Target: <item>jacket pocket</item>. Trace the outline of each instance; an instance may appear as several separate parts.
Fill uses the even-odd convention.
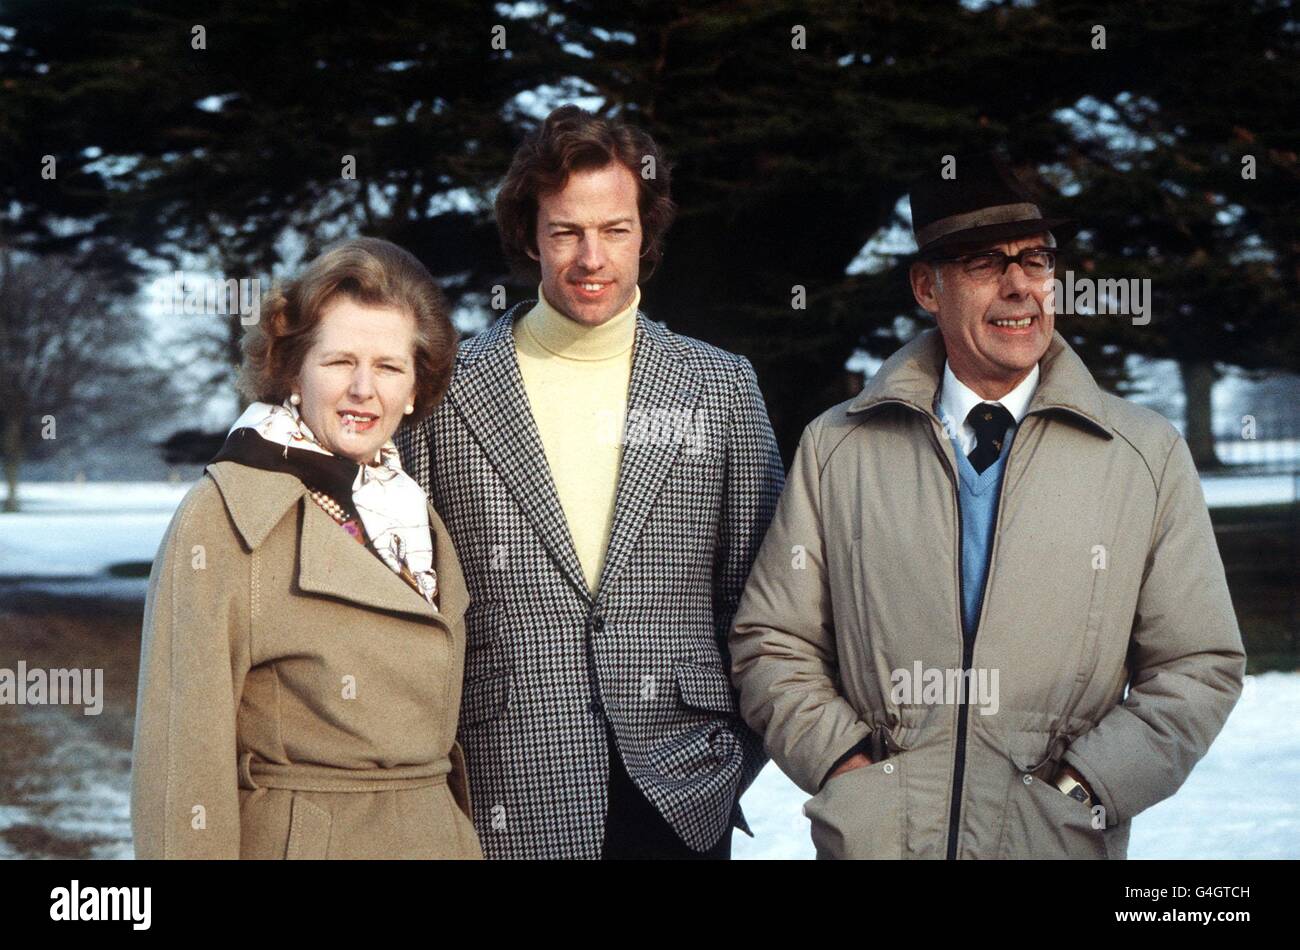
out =
[[[328,811],[295,792],[292,797],[291,808],[290,828],[285,857],[290,860],[318,860],[327,858],[332,822],[332,817]]]
[[[487,676],[464,684],[461,705],[459,728],[463,729],[498,719],[507,710],[512,694],[513,676],[509,673],[501,673]]]
[[[1002,858],[1040,858],[1103,859],[1108,857],[1105,827],[1096,828],[1091,807],[1065,794],[1051,782],[1033,773],[1016,771],[1011,780],[1003,823],[1003,842],[998,854]]]
[[[674,666],[674,673],[679,689],[681,700],[685,705],[702,710],[726,714],[734,714],[735,706],[730,680],[720,668],[702,663],[680,662]]]
[[[901,757],[896,757],[839,774],[827,781],[823,788],[804,805],[804,814],[810,819],[812,838],[819,859],[901,859],[903,850],[903,817],[901,783]]]
[[[712,451],[701,447],[696,447],[684,442],[673,463],[673,474],[685,479],[692,485],[698,487],[715,481],[720,483],[725,476],[727,460],[725,453]]]

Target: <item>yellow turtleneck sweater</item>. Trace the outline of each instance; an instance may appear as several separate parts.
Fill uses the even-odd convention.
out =
[[[599,327],[587,327],[568,318],[548,303],[539,286],[537,304],[513,325],[513,335],[524,386],[558,495],[589,591],[594,593],[602,571],[611,530],[622,449],[621,438],[626,412],[640,291],[638,286],[630,306]]]

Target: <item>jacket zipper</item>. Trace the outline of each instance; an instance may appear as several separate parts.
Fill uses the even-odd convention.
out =
[[[952,477],[952,495],[958,530],[956,537],[956,600],[959,634],[962,638],[962,675],[964,679],[973,661],[974,644],[987,604],[987,593],[992,577],[992,554],[996,547],[1005,495],[1000,488],[989,552],[985,581],[981,596],[979,615],[968,642],[965,635],[961,580],[962,572],[962,521],[958,489],[960,475],[949,462],[932,423],[938,421],[936,417],[912,403],[893,399],[881,401],[903,406],[921,414],[928,421],[927,430],[942,462]],[[962,793],[964,784],[965,751],[968,717],[968,704],[965,696],[959,708],[946,858],[953,861],[957,856]],[[1001,478],[1001,485],[1005,486],[1013,453],[1019,439],[1013,438]],[[1027,413],[1017,427],[1017,434],[1029,417]]]
[[[941,458],[953,476],[952,495],[958,530],[956,537],[956,588],[959,631],[962,638],[962,682],[966,681],[967,674],[972,665],[975,642],[987,602],[987,593],[992,577],[992,557],[998,539],[1004,496],[1001,486],[1005,486],[1011,458],[1016,442],[1014,438],[1004,466],[992,534],[990,541],[978,616],[968,640],[965,634],[965,619],[962,598],[962,576],[963,572],[962,537],[963,525],[958,486],[961,475],[952,468],[931,426],[929,431]],[[957,856],[959,836],[969,710],[969,698],[964,689],[962,700],[959,706],[946,859],[955,860]]]
[[[968,724],[968,710],[964,695],[958,711],[958,718],[946,857],[950,860],[956,859],[964,775],[966,739]],[[958,604],[959,632],[962,638],[962,676],[965,677],[973,658],[973,644],[977,628],[972,630],[969,641],[965,634],[964,607],[962,603],[962,520],[958,486],[954,484],[952,494],[958,530],[956,538],[957,554],[956,588]],[[961,478],[958,472],[956,478]]]

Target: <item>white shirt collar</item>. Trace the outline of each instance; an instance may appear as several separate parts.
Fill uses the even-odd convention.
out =
[[[940,413],[958,427],[958,437],[964,454],[968,454],[975,446],[974,430],[965,421],[971,410],[981,402],[991,402],[1000,404],[1009,411],[1017,425],[1021,422],[1027,411],[1038,383],[1040,372],[1036,363],[1027,376],[1014,389],[998,400],[984,400],[956,377],[946,359],[939,401]]]

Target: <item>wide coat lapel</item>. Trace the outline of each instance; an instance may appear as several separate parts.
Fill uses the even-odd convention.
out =
[[[516,318],[528,312],[534,301],[521,302],[462,347],[460,363],[448,398],[533,526],[557,566],[579,593],[588,597],[588,591],[524,387],[511,330]]]
[[[432,606],[404,580],[381,561],[375,553],[359,543],[317,505],[304,496],[303,515],[300,531],[298,585],[303,591],[335,597],[378,609],[420,615],[448,627],[463,613],[467,605],[467,592],[448,535],[430,506],[429,511],[435,551],[435,568],[439,584],[439,609]]]
[[[638,312],[625,432],[625,443],[620,468],[611,533],[597,593],[597,601],[608,590],[627,563],[652,508],[683,445],[678,438],[628,438],[628,434],[657,430],[668,433],[681,433],[684,427],[671,423],[694,411],[700,392],[698,378],[688,371],[681,349],[668,329]],[[657,415],[669,424],[645,425],[647,420],[655,420]]]
[[[339,598],[367,607],[422,616],[450,629],[468,606],[468,594],[449,534],[432,506],[428,508],[435,552],[435,567],[439,583],[439,610],[430,604],[370,550],[359,543],[312,501],[300,479],[285,473],[263,471],[226,460],[206,467],[221,491],[232,519],[249,549],[257,549],[294,506],[302,507],[296,583],[305,592]]]

